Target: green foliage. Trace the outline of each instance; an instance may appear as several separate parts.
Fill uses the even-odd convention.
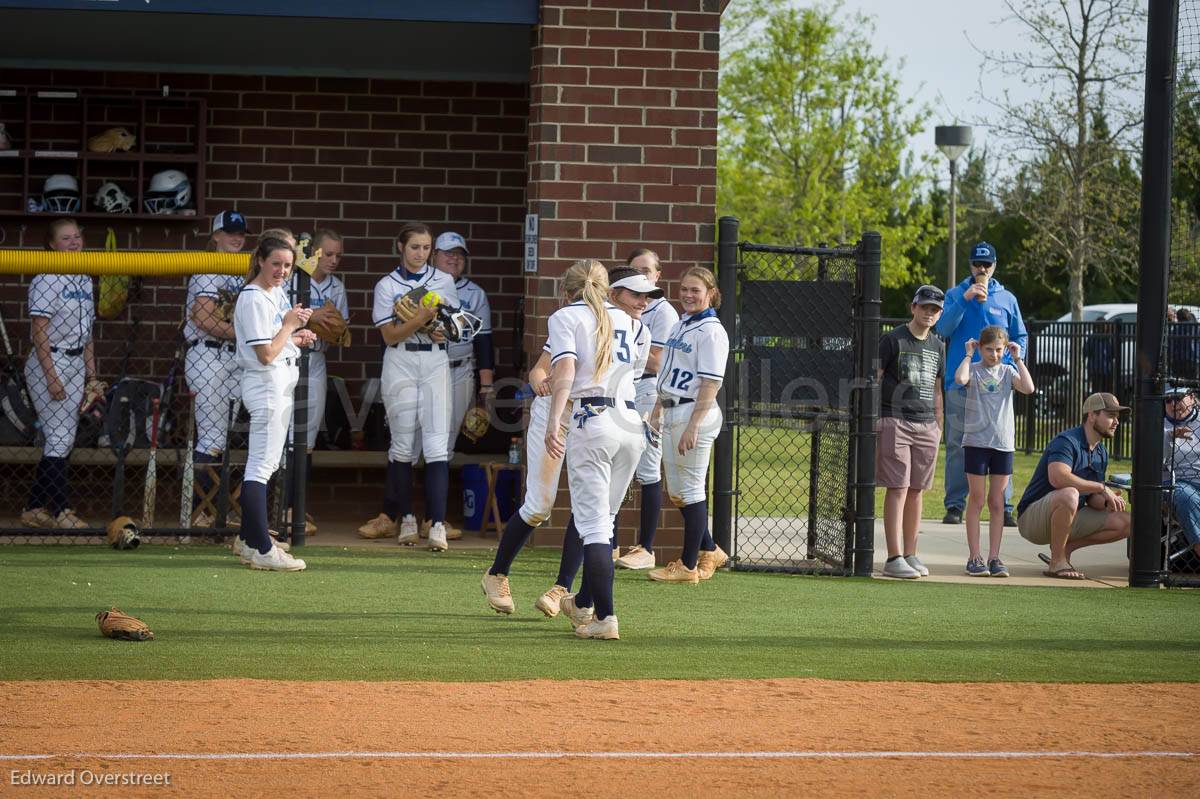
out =
[[[1195,64],[1183,69],[1183,73],[1177,84],[1174,127],[1173,170],[1172,180],[1171,269],[1169,288],[1169,301],[1173,303],[1196,304],[1200,297],[1200,91],[1195,73]]]
[[[878,230],[883,236],[883,284],[888,286],[911,285],[924,279],[923,257],[932,241],[936,225],[928,201],[922,196],[931,164],[914,164],[903,155],[909,138],[924,128],[929,115],[901,95],[898,79],[882,56],[874,54],[863,30],[870,24],[862,17],[841,18],[837,7],[796,8],[784,0],[738,0],[727,9],[723,23],[726,33],[722,51],[718,164],[718,205],[721,214],[733,214],[742,220],[742,238],[770,243],[831,244],[855,242],[864,230]]]

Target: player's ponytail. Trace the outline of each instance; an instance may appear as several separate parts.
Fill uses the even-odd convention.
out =
[[[564,291],[572,301],[581,300],[586,304],[596,317],[597,327],[596,353],[594,371],[597,376],[603,375],[611,363],[613,332],[612,322],[605,305],[609,290],[608,272],[602,263],[593,259],[585,259],[574,262],[564,276]]]
[[[715,277],[712,271],[704,267],[694,266],[685,271],[681,278],[694,277],[701,281],[708,291],[709,301],[709,305],[714,309],[720,309],[722,299],[721,294],[717,286]]]

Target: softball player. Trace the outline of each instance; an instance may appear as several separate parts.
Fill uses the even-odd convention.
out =
[[[211,491],[212,480],[203,464],[218,462],[226,447],[228,429],[229,401],[238,395],[238,367],[236,357],[236,337],[232,321],[224,321],[217,316],[217,300],[220,290],[239,292],[244,282],[241,277],[219,274],[202,274],[189,277],[186,302],[188,310],[184,333],[188,348],[185,357],[185,374],[189,388],[195,395],[196,442],[193,457],[197,472],[194,479],[197,490]],[[208,249],[226,253],[239,253],[244,248],[247,222],[239,212],[232,210],[219,213],[214,217]],[[214,521],[207,513],[195,513],[191,523],[196,527],[210,527]],[[198,493],[193,500],[194,507],[200,502]]]
[[[39,528],[80,529],[89,526],[67,506],[67,459],[74,444],[86,382],[96,375],[92,330],[95,315],[91,277],[84,275],[39,274],[30,281],[28,299],[33,351],[24,366],[26,382],[44,433],[43,455],[38,464],[33,489],[21,517],[23,524]],[[59,219],[51,223],[46,238],[47,249],[62,252],[80,252],[84,245],[82,233],[74,219]]]
[[[684,517],[684,544],[681,558],[649,573],[650,579],[662,582],[694,583],[709,578],[728,558],[715,544],[708,529],[706,479],[712,446],[724,421],[715,400],[723,379],[729,347],[728,336],[715,314],[721,299],[712,271],[702,267],[693,267],[685,272],[680,285],[680,299],[685,315],[672,328],[665,344],[665,356],[657,378],[658,400],[651,417],[651,425],[661,430],[668,495]]]
[[[267,483],[279,465],[293,408],[293,393],[299,377],[299,347],[312,345],[316,334],[302,329],[311,314],[311,309],[292,306],[283,287],[290,275],[295,252],[287,242],[276,238],[263,238],[253,254],[250,281],[238,297],[234,321],[237,332],[237,362],[241,369],[241,398],[251,416],[248,453],[240,500],[242,510],[241,537],[245,542],[241,556],[254,569],[276,571],[301,571],[307,565],[275,545],[268,532]]]
[[[606,269],[598,261],[585,260],[574,263],[564,276],[564,288],[572,303],[553,314],[548,321],[552,368],[550,419],[558,418],[569,404],[572,410],[571,430],[565,441],[558,426],[549,427],[544,436],[547,452],[554,457],[566,455],[572,510],[584,550],[584,581],[595,611],[575,595],[564,596],[559,606],[576,626],[575,635],[582,638],[618,639],[620,634],[613,604],[613,566],[611,542],[613,523],[646,442],[634,402],[634,376],[643,372],[651,341],[643,325],[606,301],[609,287]]]
[[[652,569],[655,565],[653,546],[662,505],[661,446],[648,445],[638,463],[636,477],[641,489],[640,518],[638,542],[616,561],[618,567],[629,569]],[[651,348],[645,371],[636,381],[636,403],[639,414],[650,415],[657,400],[656,378],[662,359],[663,350],[670,331],[679,319],[679,315],[660,290],[657,296],[638,317],[651,333]],[[656,286],[662,274],[660,260],[654,251],[642,247],[632,251],[627,261],[628,265],[646,277],[650,284]]]
[[[413,430],[419,425],[422,431],[421,449],[425,459],[426,511],[430,519],[429,548],[438,552],[448,548],[444,521],[449,480],[448,467],[450,396],[450,373],[445,336],[437,331],[429,333],[420,330],[435,317],[436,309],[422,306],[414,317],[405,323],[394,317],[394,303],[414,289],[422,288],[439,295],[443,305],[459,306],[452,276],[428,264],[433,239],[427,226],[416,222],[406,224],[395,239],[403,258],[402,265],[378,281],[374,292],[373,319],[386,344],[381,385],[391,436],[382,514],[358,529],[361,537],[376,538],[391,534],[395,528],[400,545],[415,545],[418,541],[418,525],[412,513],[412,492]]]

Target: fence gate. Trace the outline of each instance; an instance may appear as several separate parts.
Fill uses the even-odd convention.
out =
[[[788,247],[743,243],[736,245],[737,311],[731,342],[734,366],[725,391],[732,447],[732,543],[735,568],[833,574],[869,573],[873,554],[875,361],[878,343],[879,235],[867,233],[857,245],[846,247]]]

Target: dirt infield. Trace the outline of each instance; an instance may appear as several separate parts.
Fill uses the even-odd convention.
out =
[[[533,796],[753,795],[896,796],[1028,795],[1039,796],[1200,796],[1200,762],[1193,685],[1093,685],[862,683],[783,679],[698,682],[665,681],[449,683],[286,682],[230,680],[195,682],[0,682],[0,795],[161,797],[482,795]],[[178,754],[170,759],[104,757],[100,754]],[[158,784],[129,785],[136,775],[157,775]],[[13,756],[53,754],[51,759],[18,760]],[[97,786],[103,777],[127,784]],[[45,785],[51,778],[75,784]]]

